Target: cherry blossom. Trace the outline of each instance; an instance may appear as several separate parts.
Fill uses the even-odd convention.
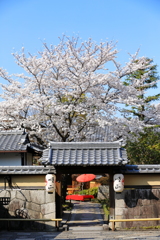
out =
[[[98,126],[101,128],[108,126],[110,129],[110,141],[115,140],[121,136],[127,136],[129,132],[136,132],[142,129],[144,123],[135,118],[127,119],[123,117],[123,108],[124,104],[131,106],[139,106],[143,100],[136,97],[141,94],[137,89],[137,85],[143,84],[144,79],[132,79],[132,83],[129,87],[124,85],[123,80],[127,75],[139,69],[145,69],[146,57],[138,57],[138,53],[129,56],[129,60],[124,67],[116,61],[118,53],[116,46],[113,42],[102,42],[98,44],[91,39],[83,42],[76,38],[69,38],[64,35],[57,46],[49,46],[45,43],[43,44],[44,48],[42,52],[39,52],[35,55],[25,53],[25,48],[22,48],[21,53],[14,53],[13,55],[17,63],[23,70],[21,74],[15,74],[9,75],[4,69],[0,68],[0,76],[8,82],[7,84],[2,84],[3,93],[0,97],[4,100],[0,102],[0,126],[5,129],[20,128],[25,128],[33,138],[43,145],[50,141],[74,141],[78,139],[82,140],[92,133],[85,130],[90,126]],[[111,72],[108,68],[112,65]]]

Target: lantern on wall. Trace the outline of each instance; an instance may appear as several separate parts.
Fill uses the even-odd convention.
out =
[[[52,174],[47,174],[45,177],[46,186],[45,187],[47,192],[54,192],[54,175]]]
[[[124,189],[124,175],[122,174],[115,174],[113,178],[114,184],[113,182],[113,187],[115,192],[122,192]]]

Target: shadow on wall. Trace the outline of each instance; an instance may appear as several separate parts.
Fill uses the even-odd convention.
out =
[[[126,194],[125,192],[124,200],[126,204],[129,208],[133,208],[137,206],[137,203],[139,199],[155,200],[159,200],[159,198],[154,195],[151,189],[137,189],[133,190],[127,190]]]
[[[0,190],[0,218],[2,219],[4,218],[13,219],[12,221],[1,220],[0,223],[0,230],[35,230],[35,231],[39,230],[44,231],[49,230],[49,231],[54,229],[54,226],[52,226],[46,222],[30,221],[19,221],[14,219],[34,219],[34,218],[38,219],[41,218],[41,214],[38,210],[38,206],[41,206],[36,204],[29,201],[28,201],[24,193],[21,191],[12,191],[12,195],[10,191],[6,190],[2,190],[1,192]],[[25,191],[27,196],[29,196],[29,192]],[[18,198],[16,198],[16,192],[18,193]],[[35,211],[33,209],[34,207]]]
[[[6,204],[2,203],[2,201],[0,201],[0,218],[2,219],[4,218],[13,219],[13,221],[5,221],[1,220],[0,223],[0,230],[32,230],[43,230],[45,229],[45,225],[42,223],[32,221],[26,222],[18,221],[14,221],[14,219],[29,219],[29,215],[27,213],[27,209],[24,208],[18,209],[15,210],[15,216],[11,215],[10,215],[8,210],[9,206]]]

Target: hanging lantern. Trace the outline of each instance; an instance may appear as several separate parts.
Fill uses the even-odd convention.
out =
[[[52,174],[47,174],[45,177],[46,186],[45,187],[47,192],[54,192],[54,175]]]
[[[122,174],[115,174],[113,178],[114,183],[113,186],[115,192],[122,192],[124,189],[124,175]]]

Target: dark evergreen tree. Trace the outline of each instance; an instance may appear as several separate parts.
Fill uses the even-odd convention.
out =
[[[160,162],[160,132],[158,128],[152,127],[154,128],[145,128],[144,132],[140,133],[140,135],[137,141],[133,142],[129,140],[128,141],[125,147],[127,151],[128,157],[130,160],[130,164],[159,164]],[[136,71],[132,74],[127,77],[124,82],[125,85],[131,85],[134,78],[138,80],[144,77],[144,80],[143,85],[137,86],[137,90],[141,92],[141,94],[137,97],[143,100],[144,102],[141,106],[137,107],[133,107],[133,105],[130,109],[126,109],[127,117],[137,117],[140,119],[139,120],[143,121],[147,124],[152,124],[152,122],[150,118],[146,117],[144,113],[147,108],[149,108],[152,101],[155,101],[160,99],[160,94],[151,95],[147,95],[147,94],[142,92],[152,89],[157,88],[157,82],[159,78],[157,71],[157,65],[151,65],[153,66],[149,65],[154,63],[152,59],[148,59],[148,64],[146,64],[146,68],[144,71],[144,69]],[[147,78],[145,78],[147,72],[148,73],[149,73]]]
[[[160,164],[160,131],[156,128],[146,128],[143,133],[140,133],[140,136],[137,141],[134,142],[128,141],[126,146],[128,157],[130,160],[130,164]]]
[[[140,99],[143,99],[144,103],[139,107],[133,107],[132,105],[131,109],[126,109],[127,116],[131,117],[136,116],[140,119],[139,120],[145,121],[146,123],[150,123],[150,119],[145,117],[144,112],[146,109],[148,104],[148,107],[152,101],[155,101],[160,99],[160,93],[158,94],[152,95],[150,96],[145,93],[141,93],[150,89],[154,89],[157,88],[157,82],[159,79],[159,77],[157,71],[157,65],[152,65],[154,60],[147,58],[148,62],[146,65],[146,69],[141,69],[135,72],[127,77],[124,82],[125,85],[131,85],[134,78],[138,80],[144,78],[144,83],[138,86],[137,85],[137,90],[141,92],[139,96]],[[148,77],[147,78],[145,77],[147,73],[148,73]]]

